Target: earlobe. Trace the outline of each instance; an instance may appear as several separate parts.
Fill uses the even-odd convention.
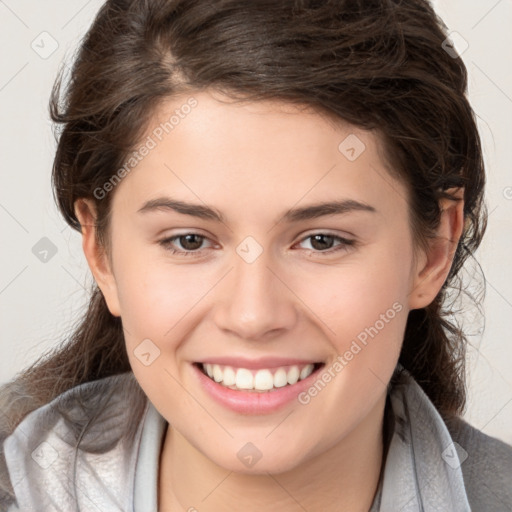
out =
[[[82,248],[90,269],[97,284],[101,290],[112,315],[117,316],[121,316],[115,278],[105,248],[98,243],[96,233],[96,209],[92,200],[81,198],[76,201],[74,206],[75,210],[75,214],[81,225],[82,241]]]
[[[410,299],[409,303],[410,309],[418,309],[428,306],[436,297],[448,276],[458,244],[464,228],[464,188],[454,188],[447,191],[459,200],[442,198],[439,203],[441,211],[441,218],[435,238],[430,242],[429,247],[415,270],[415,276],[412,290],[409,295]]]

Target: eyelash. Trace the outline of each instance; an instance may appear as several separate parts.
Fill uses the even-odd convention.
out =
[[[328,256],[343,250],[347,250],[348,247],[353,247],[357,244],[355,240],[351,240],[326,232],[316,232],[318,233],[313,233],[301,239],[298,243],[299,243],[319,235],[323,235],[331,237],[336,240],[340,241],[341,243],[333,248],[322,251],[311,249],[307,250],[311,253],[322,256],[324,255]],[[189,251],[183,251],[170,248],[172,242],[188,235],[194,235],[206,240],[207,240],[207,237],[199,233],[193,232],[187,232],[164,239],[158,242],[164,249],[174,255],[179,255],[187,257],[197,257],[197,255],[201,253],[201,250]]]

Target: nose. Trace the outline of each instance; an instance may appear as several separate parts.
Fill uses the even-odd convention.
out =
[[[219,329],[232,334],[239,338],[255,341],[283,335],[283,333],[292,328],[297,318],[296,303],[297,299],[293,293],[291,283],[287,282],[286,272],[273,269],[278,268],[271,260],[265,251],[254,261],[249,263],[237,254],[233,255],[234,267],[222,282],[219,292],[220,296],[216,302],[215,322]]]

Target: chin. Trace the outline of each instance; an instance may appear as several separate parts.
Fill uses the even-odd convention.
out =
[[[290,453],[285,453],[278,448],[269,448],[258,450],[254,445],[247,443],[240,448],[237,446],[234,456],[227,452],[220,454],[214,454],[210,457],[205,454],[213,462],[226,470],[241,474],[254,475],[261,475],[285,473],[294,469],[304,463],[304,452],[298,453],[296,446],[291,449]]]

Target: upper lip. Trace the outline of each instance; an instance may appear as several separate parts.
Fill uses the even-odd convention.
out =
[[[217,364],[223,366],[230,366],[238,368],[255,369],[275,368],[285,366],[314,364],[322,362],[317,359],[311,359],[307,360],[295,358],[279,357],[263,357],[255,359],[250,359],[239,357],[227,356],[225,357],[213,357],[202,360],[198,363],[205,364]]]

